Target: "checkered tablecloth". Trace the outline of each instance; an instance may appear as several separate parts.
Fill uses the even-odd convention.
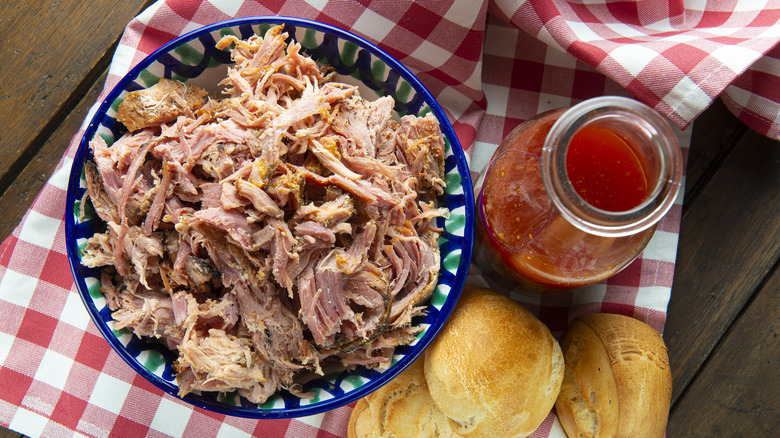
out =
[[[581,100],[604,94],[633,95],[659,111],[681,130],[720,95],[733,112],[757,131],[778,138],[780,51],[773,49],[780,37],[778,3],[737,1],[710,2],[585,0],[576,2],[546,0],[358,1],[329,0],[244,2],[239,0],[159,1],[128,24],[111,64],[104,95],[129,68],[166,41],[203,25],[230,18],[253,15],[286,15],[319,20],[354,32],[373,41],[411,69],[442,103],[470,160],[473,176],[477,176],[504,135],[519,123],[546,109],[571,105]],[[114,353],[89,318],[72,281],[65,252],[63,219],[67,178],[82,130],[76,134],[61,163],[15,231],[0,247],[0,423],[29,436],[68,437],[202,436],[345,437],[350,405],[313,417],[277,421],[236,418],[201,410],[164,393],[141,378]],[[642,257],[614,278],[575,294],[531,298],[516,293],[508,282],[473,267],[469,282],[513,294],[559,335],[581,313],[603,311],[631,315],[662,331],[672,284],[682,199],[678,200]],[[552,412],[533,437],[564,437],[564,433]],[[682,147],[687,152],[689,131],[677,130]]]

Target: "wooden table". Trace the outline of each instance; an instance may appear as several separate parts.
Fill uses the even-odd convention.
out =
[[[777,339],[780,323],[780,144],[750,130],[717,101],[695,121],[688,163],[684,205],[675,277],[664,336],[673,368],[673,394],[668,437],[774,437],[780,423],[780,344]],[[52,172],[101,89],[110,60],[125,24],[153,1],[149,0],[89,2],[70,0],[25,0],[0,2],[0,121],[0,212],[0,242],[11,233]],[[0,428],[0,438],[21,436]]]

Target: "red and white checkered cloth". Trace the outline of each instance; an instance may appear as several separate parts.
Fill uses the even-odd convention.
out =
[[[206,24],[229,18],[253,15],[286,15],[318,20],[350,30],[373,41],[411,68],[444,106],[477,176],[504,135],[518,124],[544,110],[605,94],[633,95],[665,114],[678,128],[684,128],[719,95],[749,126],[776,138],[778,134],[780,51],[769,52],[780,38],[778,2],[713,2],[580,0],[575,2],[544,0],[515,1],[459,0],[448,2],[308,0],[266,0],[258,2],[237,0],[158,1],[128,25],[113,59],[103,95],[107,93],[130,67],[168,40]],[[350,405],[307,418],[272,421],[231,417],[195,408],[168,395],[142,379],[113,352],[89,318],[72,281],[65,252],[63,219],[68,175],[83,128],[76,135],[55,172],[15,231],[0,247],[0,424],[30,436],[133,437],[137,436],[292,437],[345,437]],[[574,295],[529,298],[514,294],[559,336],[580,313],[604,311],[631,315],[662,331],[672,284],[682,201],[678,200],[642,257],[614,278]],[[469,283],[513,293],[511,286],[494,275],[486,275],[473,268]],[[533,437],[565,437],[553,412]],[[689,131],[678,131],[683,150],[687,151]]]
[[[766,135],[777,138],[780,119],[780,59],[777,51],[755,63],[780,41],[780,0],[738,0],[709,1],[659,0],[628,1],[624,0],[587,0],[569,1],[547,0],[494,0],[489,10],[551,46],[565,50],[621,85],[643,102],[653,107],[680,128],[685,128],[736,78],[749,69],[724,96],[729,108],[749,126]]]

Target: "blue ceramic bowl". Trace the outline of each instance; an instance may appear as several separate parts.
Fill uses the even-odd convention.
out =
[[[279,392],[262,405],[251,403],[234,393],[222,394],[215,393],[189,394],[182,400],[209,410],[236,416],[259,418],[285,418],[311,415],[339,407],[363,397],[389,381],[419,356],[439,331],[451,312],[464,284],[470,264],[474,221],[472,188],[467,164],[457,137],[439,105],[418,79],[397,61],[371,43],[338,28],[307,20],[281,17],[252,17],[217,23],[192,32],[171,41],[142,61],[124,77],[99,106],[78,148],[70,176],[67,196],[66,243],[71,269],[83,301],[92,319],[111,346],[131,367],[152,383],[173,396],[177,396],[178,389],[172,365],[177,355],[153,340],[138,338],[125,329],[117,330],[100,289],[100,271],[82,266],[81,255],[87,239],[105,225],[94,213],[79,221],[78,212],[86,187],[83,172],[83,162],[92,158],[87,144],[96,135],[102,136],[109,145],[126,131],[124,126],[115,119],[116,109],[126,93],[151,86],[164,77],[193,83],[213,91],[231,63],[229,52],[216,49],[215,44],[223,35],[232,34],[244,40],[255,34],[263,35],[268,28],[283,23],[291,37],[301,43],[304,51],[320,62],[332,65],[340,76],[338,80],[360,85],[362,95],[368,99],[388,95],[395,99],[397,115],[433,113],[439,121],[446,140],[446,189],[438,204],[449,207],[452,216],[445,220],[440,218],[438,225],[444,229],[439,241],[442,262],[439,278],[429,303],[427,315],[412,322],[424,329],[413,344],[397,348],[391,367],[383,372],[361,368],[350,371],[337,371],[307,382],[303,389],[314,394],[313,399],[301,399],[284,391]]]

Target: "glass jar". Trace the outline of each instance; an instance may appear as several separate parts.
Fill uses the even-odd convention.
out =
[[[484,270],[497,270],[530,290],[548,292],[596,283],[619,272],[638,256],[650,240],[659,221],[672,206],[678,193],[682,177],[681,152],[675,136],[666,120],[651,108],[633,99],[611,96],[589,99],[570,108],[545,112],[518,126],[499,145],[478,185],[477,212],[478,216],[474,260]]]

